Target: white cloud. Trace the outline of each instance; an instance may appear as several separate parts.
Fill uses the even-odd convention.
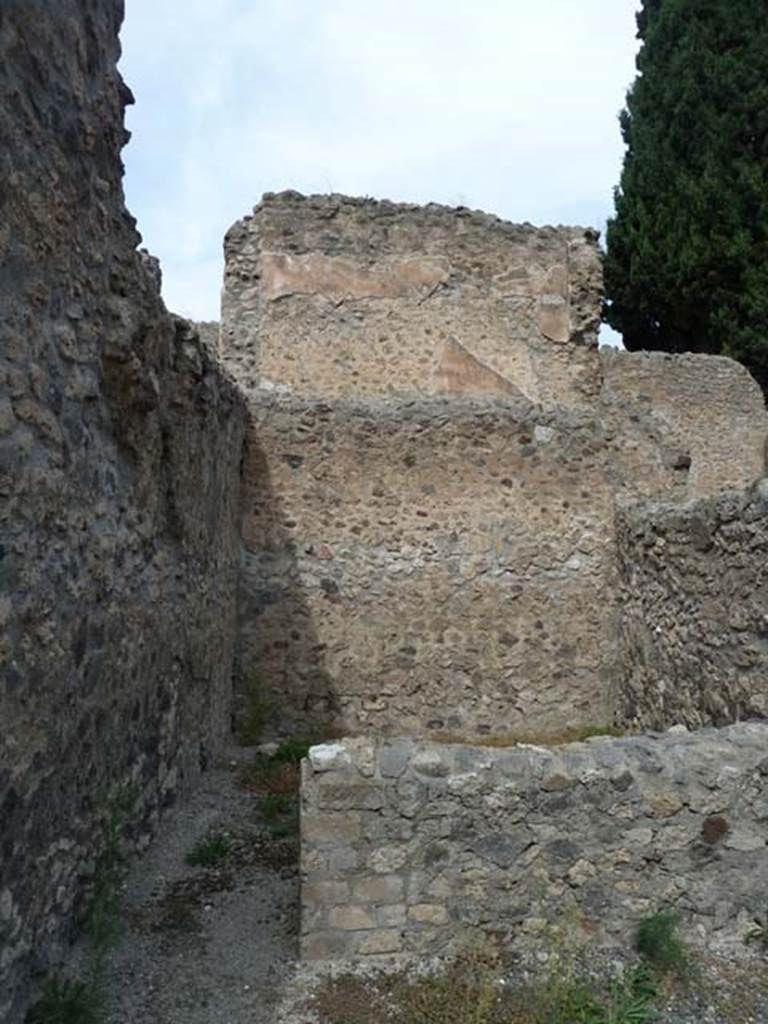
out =
[[[199,318],[218,317],[223,233],[268,190],[337,191],[413,201],[437,201],[483,208],[518,221],[602,223],[611,208],[611,193],[619,175],[622,152],[616,117],[633,74],[635,0],[476,0],[472,5],[434,0],[390,0],[384,5],[361,4],[358,0],[184,0],[127,0],[122,69],[139,102],[128,115],[134,138],[125,152],[127,197],[149,247],[163,262],[166,301],[172,309]]]

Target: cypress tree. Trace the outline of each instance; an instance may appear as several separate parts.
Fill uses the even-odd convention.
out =
[[[608,223],[607,237],[605,318],[623,335],[626,348],[721,353],[742,361],[768,391],[768,0],[645,0],[637,18],[641,46],[637,60],[638,77],[630,90],[620,121],[626,152],[620,186],[615,190],[615,216]]]

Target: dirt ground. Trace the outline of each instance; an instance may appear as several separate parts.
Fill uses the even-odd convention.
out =
[[[238,748],[229,759],[208,772],[188,801],[168,814],[149,852],[133,867],[127,879],[123,901],[125,928],[123,940],[111,958],[107,986],[109,997],[109,1024],[275,1024],[277,1002],[296,964],[298,925],[298,847],[296,834],[276,839],[260,813],[260,797],[237,783],[237,772],[246,752]],[[226,836],[231,847],[220,865],[190,867],[184,859],[197,844],[210,834]]]

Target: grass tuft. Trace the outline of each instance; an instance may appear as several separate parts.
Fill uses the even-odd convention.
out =
[[[185,861],[189,866],[210,867],[216,867],[226,860],[232,849],[232,840],[227,832],[212,832],[195,844],[188,852],[185,857]]]
[[[44,982],[40,998],[26,1016],[26,1024],[101,1024],[104,1019],[104,1003],[102,989],[91,979],[72,979],[52,976]]]
[[[42,987],[41,996],[26,1015],[26,1024],[103,1024],[105,1017],[105,979],[108,956],[120,939],[122,931],[120,886],[124,865],[123,841],[125,830],[135,807],[136,795],[133,786],[123,785],[110,788],[105,799],[103,826],[103,848],[97,867],[86,919],[86,932],[89,942],[89,969],[83,978],[62,978],[56,975],[47,978]]]
[[[757,945],[761,948],[762,952],[768,954],[768,913],[761,915],[756,915],[754,922],[745,935],[745,942],[748,944],[753,944]]]
[[[670,911],[661,911],[640,922],[635,937],[635,949],[650,966],[661,974],[683,977],[689,972],[691,965],[690,953],[687,946],[678,933],[679,919],[678,915]]]

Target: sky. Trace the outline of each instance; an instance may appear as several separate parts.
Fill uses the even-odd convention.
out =
[[[484,210],[514,221],[592,225],[603,231],[624,156],[617,117],[634,74],[636,0],[326,0],[127,0],[120,68],[138,102],[126,112],[132,139],[124,151],[126,196],[148,249],[162,261],[164,299],[171,310],[194,319],[218,319],[223,268],[222,243],[227,227],[250,211],[265,191],[337,192],[419,203],[432,201]],[[606,330],[601,340],[615,343],[618,337]]]

